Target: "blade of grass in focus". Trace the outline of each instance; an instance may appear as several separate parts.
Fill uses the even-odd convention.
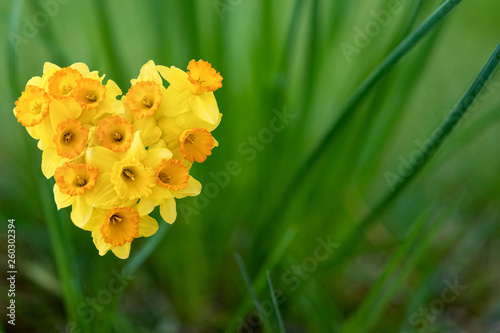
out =
[[[253,301],[256,308],[261,315],[260,317],[263,319],[263,324],[266,332],[272,332],[268,318],[265,316],[266,312],[263,307],[259,300],[247,271],[244,263],[241,257],[238,253],[234,253],[234,257],[237,262],[240,271],[244,279],[246,285]]]
[[[268,284],[270,291],[271,300],[272,300],[278,323],[279,328],[279,332],[284,333],[285,333],[285,329],[283,320],[279,307],[278,301],[277,301],[275,292],[270,276],[269,271],[267,271],[267,276]]]
[[[398,183],[392,191],[383,197],[375,207],[354,230],[348,237],[345,243],[347,245],[341,248],[337,256],[330,263],[332,266],[344,260],[345,251],[349,249],[353,248],[365,229],[374,222],[376,217],[397,197],[410,182],[428,162],[435,152],[452,131],[484,87],[500,62],[500,44],[499,44],[477,77],[452,111],[444,121],[428,140],[433,145],[427,149],[422,151],[422,155],[421,162],[418,166],[414,166],[404,180]]]
[[[381,79],[388,73],[391,68],[434,28],[462,1],[460,0],[456,1],[448,0],[397,46],[367,77],[354,93],[341,110],[340,116],[325,136],[313,151],[304,161],[301,165],[284,193],[290,194],[279,196],[281,199],[279,203],[274,205],[271,213],[266,219],[268,227],[261,232],[270,233],[269,226],[277,227],[277,221],[280,221],[279,217],[284,211],[283,207],[287,207],[286,203],[291,200],[290,196],[298,192],[291,190],[298,187],[304,182],[309,171],[333,139],[349,120],[358,106],[366,95],[376,84]],[[256,279],[257,291],[261,287],[262,288],[265,277],[262,269]],[[344,251],[348,251],[350,243],[343,247]],[[267,266],[266,269],[271,269],[273,266]],[[342,254],[337,257],[342,259]]]
[[[431,230],[422,231],[425,223],[428,219],[429,212],[425,212],[419,217],[418,217],[412,226],[406,241],[392,256],[390,261],[379,278],[373,286],[369,294],[364,298],[363,302],[356,311],[345,324],[342,332],[346,333],[350,332],[371,331],[380,318],[392,299],[401,288],[406,279],[429,249],[431,242],[441,230],[444,224],[453,212],[448,212],[438,219],[438,223],[434,224]]]
[[[301,186],[306,179],[308,174],[327,148],[336,137],[341,129],[344,128],[354,114],[359,105],[367,95],[375,86],[399,61],[404,56],[410,51],[450,13],[462,0],[448,0],[440,7],[399,44],[365,79],[352,95],[341,109],[339,113],[340,115],[324,136],[312,151],[300,164],[297,170],[283,193],[296,193],[293,189]],[[290,200],[289,196],[283,194],[280,201],[272,206],[274,207],[265,221],[277,221],[282,212],[281,207],[286,206],[286,202]]]
[[[267,257],[263,267],[274,267],[279,259],[284,253],[296,235],[297,234],[297,230],[291,227],[283,236],[281,240],[276,244],[275,249],[271,256]],[[232,331],[237,329],[238,324],[236,318],[241,317],[247,310],[250,305],[250,302],[243,302],[235,313],[235,315],[228,325],[228,331]],[[256,280],[255,286],[254,290],[261,291],[265,286],[266,280]],[[261,274],[260,270],[257,275],[258,276],[262,275]]]

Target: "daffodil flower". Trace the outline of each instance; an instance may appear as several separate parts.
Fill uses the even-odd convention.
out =
[[[100,141],[104,147],[109,149],[114,152],[122,152],[130,148],[132,143],[133,135],[133,125],[123,118],[117,115],[113,115],[103,119],[98,123],[97,132],[100,138]]]
[[[161,131],[156,125],[156,120],[164,115],[165,101],[164,95],[166,91],[162,84],[162,80],[156,69],[154,61],[150,61],[141,68],[138,78],[131,80],[132,86],[127,93],[122,99],[125,111],[129,121],[133,123],[134,131],[141,131],[141,137],[146,147],[155,143],[160,139]]]
[[[221,120],[222,114],[218,113],[218,121],[214,124],[209,123],[197,117],[193,110],[179,115],[175,117],[163,117],[158,121],[158,125],[162,131],[162,137],[167,144],[167,147],[171,150],[179,149],[180,152],[184,159],[192,163],[195,161],[200,163],[206,160],[207,156],[211,155],[212,149],[219,145],[210,132],[214,130],[219,124]]]
[[[137,207],[140,214],[150,214],[156,206],[160,205],[160,213],[163,219],[168,223],[173,223],[177,215],[175,198],[180,199],[189,196],[197,196],[201,191],[201,184],[195,179],[189,175],[189,169],[181,160],[174,158],[169,159],[155,160],[151,159],[146,162],[149,167],[154,170],[155,184],[150,195],[141,199]]]
[[[197,61],[191,60],[187,68],[187,73],[174,66],[169,67],[161,66],[156,67],[161,76],[171,84],[167,89],[165,98],[167,102],[165,116],[174,117],[192,109],[200,119],[211,124],[217,123],[219,119],[219,111],[215,97],[213,92],[222,86],[222,76],[211,67],[211,64],[202,60]]]
[[[131,244],[134,239],[138,237],[148,237],[154,234],[158,229],[158,224],[156,220],[147,215],[141,215],[136,211],[135,207],[117,206],[108,210],[102,209],[95,209],[89,220],[82,228],[91,232],[94,243],[101,256],[106,254],[110,249],[119,259],[128,259],[130,252]]]
[[[64,68],[48,62],[44,64],[42,76],[35,76],[28,81],[24,91],[16,102],[13,112],[17,120],[38,143],[38,147],[42,152],[42,172],[46,178],[55,177],[54,198],[58,209],[71,206],[71,220],[77,227],[90,231],[100,256],[111,250],[118,258],[128,258],[132,241],[138,237],[149,237],[158,230],[158,223],[148,215],[157,207],[165,222],[172,223],[177,219],[176,200],[201,193],[201,184],[188,173],[194,162],[203,163],[212,153],[212,149],[218,145],[211,132],[219,125],[221,118],[213,92],[222,86],[222,78],[208,62],[191,60],[186,72],[174,67],[156,66],[152,60],[142,66],[138,78],[130,80],[132,85],[124,97],[117,99],[123,93],[113,80],[102,83],[105,76],[90,70],[87,65],[78,62]],[[162,77],[171,84],[165,90]]]
[[[41,123],[45,117],[49,114],[51,100],[49,95],[43,89],[33,85],[28,85],[19,99],[15,102],[16,108],[14,108],[14,113],[19,123],[26,127],[32,127]]]
[[[56,182],[54,186],[54,197],[58,210],[65,207],[72,205],[71,219],[76,226],[83,227],[90,217],[93,209],[92,206],[94,189],[98,180],[99,172],[97,168],[88,166],[87,164],[80,164],[69,162],[58,167],[55,171],[54,177]]]
[[[107,184],[95,192],[94,201],[94,207],[107,208],[118,205],[123,202],[127,202],[130,204],[136,203],[139,198],[148,196],[152,193],[152,189],[155,185],[154,170],[147,165],[154,165],[163,159],[168,159],[172,157],[172,153],[167,148],[155,148],[146,150],[140,137],[140,133],[136,132],[133,140],[129,149],[123,152],[114,152],[104,147],[98,146],[89,148],[86,153],[86,159],[88,164],[92,166],[98,167],[102,174],[102,183]]]

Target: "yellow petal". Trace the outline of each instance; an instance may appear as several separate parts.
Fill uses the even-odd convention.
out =
[[[140,216],[146,215],[151,213],[157,205],[156,200],[152,200],[148,198],[140,200],[136,208],[136,209]]]
[[[99,229],[93,231],[92,234],[94,244],[98,250],[99,251],[99,255],[103,256],[104,255],[112,248],[111,244],[105,242],[103,237]]]
[[[182,90],[178,90],[171,86],[164,91],[164,95],[163,100],[161,105],[161,112],[163,116],[174,117],[180,114],[191,111],[190,99],[193,96],[189,89]]]
[[[142,205],[153,205],[153,208],[146,214],[148,214],[157,206],[161,204],[165,201],[166,198],[172,198],[174,197],[171,192],[170,190],[158,185],[155,185],[152,189],[152,191],[150,195],[143,199],[149,201],[147,204],[145,203]],[[139,202],[139,205],[141,205],[141,202]],[[149,206],[148,209],[150,208]]]
[[[43,88],[47,90],[49,85],[49,80],[55,72],[61,69],[60,67],[54,64],[47,62],[44,65],[43,71],[43,75],[39,83],[39,87]]]
[[[191,168],[193,163],[190,162],[184,159],[178,148],[173,150],[172,149],[173,158],[176,159],[181,160],[183,163],[188,169],[189,171]]]
[[[61,193],[61,192],[59,188],[56,183],[53,189],[54,195],[54,199],[56,203],[58,211],[59,210],[68,206],[72,205],[75,200],[75,198],[70,196],[66,194]]]
[[[140,135],[142,131],[138,131],[134,133],[134,138],[132,142],[131,147],[127,150],[125,155],[127,160],[128,159],[135,158],[140,161],[141,161],[147,156],[147,152],[143,143]],[[135,128],[135,123],[134,126]]]
[[[51,146],[55,147],[53,142],[53,138],[55,134],[55,132],[52,126],[51,117],[52,119],[50,112],[49,115],[43,119],[41,123],[33,128],[36,128],[36,133],[39,137],[41,141],[43,141],[44,146]]]
[[[48,72],[54,72],[60,69],[60,67],[54,64],[49,62],[45,62],[43,68],[43,74],[46,74]]]
[[[107,213],[107,210],[99,209],[93,209],[92,213],[89,219],[86,224],[81,228],[88,231],[90,231],[100,233],[100,228],[102,223],[103,223]]]
[[[199,95],[193,95],[191,98],[191,106],[197,116],[202,120],[207,122],[211,124],[216,124],[219,119],[219,111],[216,100],[214,96],[213,92],[206,92]]]
[[[118,153],[115,153],[108,149],[100,146],[95,146],[97,147],[92,147],[87,149],[85,158],[89,165],[98,167],[102,172],[107,172],[111,170],[115,162],[119,161],[119,157]]]
[[[98,71],[91,71],[93,72],[89,72],[89,73],[83,77],[87,78],[90,78],[96,80],[98,80],[102,82],[103,78],[104,80],[105,75],[104,75],[101,77],[99,77],[99,75]]]
[[[179,90],[186,89],[189,83],[188,76],[185,72],[180,69],[173,66],[169,67],[163,66],[156,66],[157,69],[161,76],[167,81],[168,81],[171,86]]]
[[[90,72],[88,67],[86,64],[79,62],[80,63],[75,63],[70,66],[72,68],[77,70],[84,76],[88,75]]]
[[[112,247],[111,250],[118,258],[122,259],[126,259],[129,257],[130,253],[131,246],[131,242],[126,242],[124,245],[115,247]]]
[[[93,190],[93,198],[92,205],[99,208],[108,209],[120,205],[120,206],[126,203],[119,199],[113,185],[111,181],[111,172],[107,172],[100,174],[96,184]]]
[[[81,113],[81,109],[76,102],[72,101],[69,98],[67,103],[62,102],[56,99],[52,99],[50,106],[50,117],[53,129],[57,128],[60,123],[69,119],[77,119]]]
[[[179,127],[183,129],[183,130],[195,127],[199,127],[204,128],[211,132],[217,128],[220,123],[222,117],[222,113],[218,113],[217,117],[217,121],[214,123],[210,123],[205,121],[198,117],[198,116],[194,111],[190,111],[182,114],[176,117],[175,120]]]
[[[156,126],[156,122],[154,118],[155,117],[146,117],[136,120],[134,120],[133,124],[134,132],[140,132],[140,137],[144,146],[148,146],[145,141],[149,141],[150,136],[154,135],[153,134],[157,135],[154,133]]]
[[[188,180],[188,185],[186,188],[176,191],[175,190],[172,194],[177,198],[183,198],[187,196],[196,196],[200,194],[201,192],[202,187],[201,183],[192,177],[190,176]]]
[[[113,80],[109,79],[106,84],[106,98],[110,98],[115,99],[117,96],[122,94],[122,91],[119,87]]]
[[[144,165],[153,169],[154,171],[158,167],[163,159],[171,159],[173,155],[172,154],[170,150],[165,148],[155,148],[153,149],[148,149],[146,158],[142,161],[143,165]]]
[[[156,233],[158,229],[158,224],[156,220],[148,215],[144,215],[143,217],[142,215],[138,225],[139,234],[138,237],[149,237]]]
[[[25,127],[25,128],[30,136],[34,139],[37,140],[41,139],[40,138],[37,132],[36,126],[32,127]]]
[[[175,199],[173,198],[167,198],[164,203],[160,205],[160,214],[165,221],[170,224],[171,224],[175,221],[177,216]]]
[[[144,141],[144,145],[147,146],[147,147],[157,143],[159,140],[160,142],[160,137],[162,136],[162,132],[160,128],[156,126],[155,126],[149,137],[145,140]]]
[[[38,76],[34,76],[36,77],[33,77],[29,80],[28,81],[26,85],[27,86],[31,85],[36,86],[41,88],[42,86],[41,87],[42,78]]]
[[[141,67],[139,78],[138,76],[138,81],[152,81],[157,83],[161,86],[163,82],[156,68],[155,64],[153,60],[151,60]]]
[[[58,155],[56,149],[52,147],[46,147],[43,152],[42,155],[42,172],[47,179],[50,179],[54,174],[56,168],[63,162],[63,158]]]
[[[166,141],[160,140],[154,144],[150,146],[149,145],[149,149],[166,148],[167,148],[167,146],[165,142]]]
[[[73,204],[72,209],[71,215],[71,219],[77,227],[82,228],[89,220],[92,213],[93,207],[86,203],[84,197],[80,195],[76,197],[76,199]]]

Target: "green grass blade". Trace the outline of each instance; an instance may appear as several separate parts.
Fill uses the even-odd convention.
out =
[[[367,227],[374,222],[376,217],[397,197],[429,160],[460,120],[482,90],[500,62],[500,43],[488,61],[467,91],[449,115],[431,137],[428,141],[433,143],[432,147],[422,152],[422,156],[421,163],[413,168],[406,178],[395,187],[393,191],[386,195],[374,209],[366,216],[358,227],[347,237],[346,245],[341,248],[336,258],[332,260],[332,265],[342,261],[346,250],[352,248]]]
[[[434,131],[428,141],[432,144],[428,149],[422,151],[423,156],[420,165],[414,167],[402,182],[399,182],[392,192],[388,194],[366,219],[363,224],[367,224],[375,218],[408,184],[423,167],[428,162],[430,158],[441,145],[446,138],[453,130],[483,89],[500,62],[500,44],[499,44],[479,74],[459,102],[436,131]]]
[[[450,13],[462,0],[448,0],[441,6],[407,37],[370,73],[353,94],[342,108],[338,119],[327,132],[320,142],[302,162],[283,193],[298,193],[292,189],[299,188],[307,178],[307,176],[312,168],[320,158],[340,131],[352,117],[360,103],[373,88],[399,61],[404,56],[410,51]],[[286,206],[286,202],[290,201],[290,195],[282,195],[280,202],[275,205],[268,219],[270,221],[276,220],[282,211],[281,207]]]
[[[339,118],[328,131],[326,135],[305,161],[301,170],[307,171],[316,162],[336,136],[340,130],[349,120],[358,106],[367,94],[376,84],[383,77],[410,51],[450,13],[462,0],[448,0],[398,45],[365,79],[350,98],[341,110]],[[302,178],[304,173],[300,172],[298,178]]]
[[[247,271],[244,263],[241,257],[238,253],[234,253],[233,255],[237,263],[244,280],[255,306],[260,314],[264,314],[266,313],[262,305],[259,300],[254,287],[253,286],[250,278]],[[272,332],[267,318],[264,317],[263,324],[267,332]]]
[[[270,291],[271,298],[273,303],[276,314],[277,319],[279,328],[280,333],[286,333],[283,320],[275,294],[275,293],[272,282],[270,276],[269,271],[267,271],[267,279]]]
[[[424,225],[428,218],[429,212],[427,211],[422,214],[416,219],[416,223],[411,228],[406,241],[391,257],[390,261],[370,292],[356,312],[349,320],[344,328],[343,332],[348,332],[371,331],[378,321],[391,300],[407,278],[430,248],[431,242],[442,229],[442,227],[456,209],[456,207],[450,209],[446,212],[438,219],[438,223],[432,226],[431,230],[422,231]]]

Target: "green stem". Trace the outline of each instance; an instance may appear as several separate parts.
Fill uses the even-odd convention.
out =
[[[422,150],[422,160],[421,164],[415,166],[403,181],[399,182],[392,192],[385,197],[377,207],[370,215],[374,217],[390,203],[397,194],[402,191],[427,162],[434,153],[441,145],[446,137],[450,134],[478,96],[496,69],[500,62],[500,43],[491,56],[488,61],[460,101],[454,108],[441,125],[430,137],[425,146],[427,149]]]
[[[297,189],[299,183],[305,180],[304,176],[323,154],[327,148],[347,122],[352,118],[354,112],[362,101],[379,80],[385,76],[399,60],[417,45],[420,40],[425,36],[454,8],[463,0],[448,0],[440,7],[394,49],[368,76],[349,99],[340,112],[340,116],[337,121],[333,124],[321,141],[304,161],[289,186]],[[284,193],[292,193],[288,188]]]
[[[280,311],[279,306],[273,286],[270,276],[269,271],[267,271],[267,278],[270,291],[270,295],[273,303],[279,327],[279,332],[282,333],[286,333],[285,328],[282,316]]]
[[[250,277],[247,271],[244,263],[239,253],[234,253],[233,255],[237,263],[244,280],[255,306],[259,313],[264,314],[266,313],[262,305],[259,300],[251,281]],[[265,329],[265,332],[272,332],[268,318],[264,317],[262,323]]]
[[[430,16],[398,45],[368,76],[361,84],[340,111],[340,116],[320,142],[307,157],[303,161],[286,187],[280,200],[272,208],[266,221],[274,221],[278,220],[281,214],[286,211],[282,209],[292,200],[291,196],[295,193],[300,193],[294,189],[300,188],[303,183],[314,166],[336,137],[340,131],[353,116],[359,105],[376,84],[382,79],[399,60],[417,45],[419,41],[436,27],[462,0],[448,0],[442,5]]]
[[[361,236],[366,228],[375,221],[375,219],[408,185],[422,169],[427,163],[446,138],[453,130],[466,112],[478,96],[496,69],[500,62],[500,43],[491,56],[488,61],[462,98],[443,122],[433,133],[426,143],[425,148],[421,151],[422,155],[419,165],[414,165],[412,169],[406,177],[393,188],[392,192],[388,193],[362,221],[353,233],[349,236],[347,241],[343,243],[342,249],[330,266],[335,264],[342,260],[346,251],[350,251],[355,243]]]

